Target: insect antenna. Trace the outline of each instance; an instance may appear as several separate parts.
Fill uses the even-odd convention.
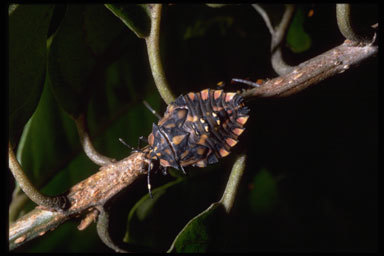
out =
[[[149,104],[149,103],[144,100],[143,99],[143,103],[150,111],[151,112],[159,119],[161,119],[161,117]]]
[[[256,82],[251,81],[249,80],[236,78],[232,78],[231,81],[232,85],[234,83],[240,83],[248,85],[254,87],[258,87],[262,84],[258,83],[259,81],[259,80]]]
[[[118,138],[119,141],[124,145],[130,149],[135,152],[140,152],[140,150],[136,148],[133,147],[125,142],[122,138]]]

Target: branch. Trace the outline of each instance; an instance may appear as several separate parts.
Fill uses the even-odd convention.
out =
[[[101,166],[109,164],[115,162],[115,159],[110,158],[103,155],[98,152],[94,147],[92,141],[89,136],[84,114],[81,114],[75,121],[78,132],[83,149],[86,154],[90,160],[91,160],[98,165]]]
[[[371,39],[365,35],[358,33],[357,29],[352,25],[354,25],[352,21],[351,8],[350,4],[336,4],[336,13],[337,23],[340,31],[345,38],[352,41],[366,43],[370,43]]]
[[[299,92],[312,85],[314,85],[326,79],[341,73],[347,70],[351,67],[359,64],[363,61],[374,56],[378,53],[378,45],[373,45],[357,46],[347,39],[343,44],[302,63],[294,68],[293,71],[287,74],[267,81],[261,86],[253,89],[248,90],[242,93],[242,96],[247,97],[285,97]]]
[[[145,38],[146,42],[149,60],[152,73],[155,83],[160,94],[164,101],[168,104],[174,101],[175,97],[172,92],[166,79],[165,75],[161,61],[160,50],[160,29],[162,4],[149,4],[148,7],[151,17],[151,28],[150,35]]]
[[[18,184],[25,194],[34,202],[39,205],[52,209],[56,210],[60,210],[64,209],[68,206],[68,202],[64,196],[48,196],[41,194],[35,186],[31,183],[29,179],[24,172],[22,168],[17,160],[12,148],[10,141],[8,145],[9,163],[9,168]]]
[[[70,207],[64,211],[49,211],[39,206],[10,225],[9,234],[9,249],[11,250],[39,236],[43,235],[47,232],[54,229],[62,223],[71,218],[86,214],[92,211],[96,208],[102,206],[115,195],[133,182],[141,175],[145,174],[147,169],[148,161],[145,157],[145,153],[141,152],[134,152],[133,154],[117,162],[100,167],[98,172],[86,179],[80,182],[67,191],[65,194],[70,203]],[[79,226],[79,229],[84,229],[85,224]]]
[[[282,56],[282,51],[281,47],[290,24],[295,10],[295,6],[291,4],[287,4],[283,15],[280,21],[279,25],[274,28],[267,13],[260,5],[256,4],[252,4],[255,10],[260,14],[264,21],[271,35],[271,60],[272,66],[276,73],[280,75],[284,75],[292,71],[293,67],[285,63]]]
[[[224,192],[219,202],[223,204],[224,208],[227,213],[231,212],[236,197],[240,186],[240,182],[242,177],[245,170],[246,156],[246,154],[243,154],[238,157],[237,158],[234,164]]]

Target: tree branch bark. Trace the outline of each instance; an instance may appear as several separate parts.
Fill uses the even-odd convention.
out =
[[[19,219],[14,223],[10,225],[9,234],[9,249],[11,250],[39,236],[43,235],[49,231],[54,229],[68,219],[77,217],[93,211],[97,206],[102,206],[115,195],[123,189],[131,184],[141,175],[145,174],[147,169],[148,161],[145,157],[145,153],[141,152],[134,152],[129,156],[117,162],[100,167],[99,172],[80,182],[63,194],[68,198],[70,205],[68,209],[64,211],[50,211],[38,206],[33,210]],[[84,228],[80,225],[80,229]]]
[[[344,43],[326,52],[306,61],[295,67],[290,73],[267,81],[259,87],[242,92],[242,97],[285,97],[299,92],[328,78],[344,72],[354,66],[359,64],[365,60],[372,57],[378,53],[378,46],[370,44],[363,46],[358,46],[347,39]]]

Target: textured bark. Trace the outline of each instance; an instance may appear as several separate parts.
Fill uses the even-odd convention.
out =
[[[49,211],[39,206],[10,225],[9,234],[9,249],[13,249],[30,240],[36,237],[44,235],[48,231],[53,230],[62,223],[71,218],[78,217],[87,214],[88,218],[90,212],[94,211],[95,207],[101,206],[119,192],[137,179],[141,175],[145,174],[147,169],[148,161],[144,156],[146,155],[141,152],[136,152],[117,162],[106,165],[101,167],[98,172],[86,179],[80,182],[71,188],[65,193],[70,203],[70,207],[64,211]],[[88,222],[88,220],[80,226],[80,229],[84,229]]]
[[[248,97],[285,97],[299,92],[328,78],[344,72],[353,66],[359,64],[363,61],[377,54],[379,46],[370,44],[362,46],[357,45],[348,40],[346,40],[343,44],[300,64],[292,69],[293,71],[285,75],[266,81],[262,86],[243,92],[241,96]]]

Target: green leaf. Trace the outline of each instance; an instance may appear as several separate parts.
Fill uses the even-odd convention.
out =
[[[298,53],[303,52],[309,49],[311,45],[311,39],[309,35],[305,32],[304,27],[305,17],[304,12],[302,8],[299,8],[296,12],[291,24],[288,30],[287,34],[287,38],[286,43],[287,41],[288,46],[293,52]]]
[[[169,189],[170,188],[182,182],[184,180],[180,178],[172,182],[166,184],[157,188],[153,189],[152,194],[153,192],[153,198],[151,199],[148,194],[141,198],[132,208],[128,216],[127,226],[127,230],[125,235],[123,241],[127,243],[143,243],[143,242],[138,234],[134,232],[135,227],[134,227],[137,223],[141,223],[151,215],[156,204],[161,198],[162,196],[166,194]],[[147,239],[151,239],[151,234],[145,234]]]
[[[154,176],[152,176],[153,195],[155,199],[150,199],[147,193],[131,210],[127,222],[127,231],[124,240],[125,242],[143,247],[157,248],[162,251],[168,250],[170,244],[174,241],[175,237],[190,219],[206,209],[217,198],[219,194],[215,188],[219,185],[214,183],[217,179],[217,172],[211,172],[206,169],[212,169],[212,167],[208,167],[204,169],[197,168],[190,170],[189,177],[176,180],[162,186],[156,186],[154,182]],[[151,233],[146,231],[151,229]],[[157,179],[162,177],[155,177]]]
[[[20,162],[25,172],[34,184],[39,187],[45,184],[62,169],[62,167],[70,157],[76,147],[80,149],[76,128],[72,119],[59,108],[52,94],[48,84],[44,88],[40,101],[35,112],[24,129],[19,145],[17,154]],[[64,185],[63,189],[68,188]],[[57,193],[63,191],[54,191]]]
[[[237,159],[233,166],[223,195],[220,201],[212,204],[205,210],[189,221],[176,237],[168,251],[169,252],[206,252],[212,250],[216,250],[221,247],[226,247],[223,244],[226,235],[225,228],[225,222],[229,213],[232,209],[239,187],[240,181],[245,169],[246,157],[245,155],[241,155]]]
[[[115,59],[119,57],[124,46],[125,41],[122,38],[124,26],[117,20],[101,5],[90,5],[86,6],[78,5],[69,5],[64,18],[58,29],[53,37],[49,53],[49,64],[48,69],[54,94],[61,106],[72,116],[76,117],[86,109],[89,98],[96,86],[104,86],[103,82],[105,78],[105,67]]]
[[[217,238],[220,236],[219,232],[223,227],[221,220],[225,214],[225,209],[221,203],[214,203],[204,211],[189,221],[180,233],[177,235],[168,252],[206,252],[213,247],[214,240],[221,240]]]
[[[265,169],[263,169],[255,175],[251,186],[252,188],[249,197],[249,203],[252,211],[257,214],[264,214],[270,212],[276,204],[278,199],[277,182],[276,178],[272,176],[270,172]]]
[[[105,4],[106,7],[115,15],[130,29],[140,38],[144,38],[148,36],[150,32],[151,26],[151,19],[147,11],[147,5],[143,4]]]
[[[151,131],[152,123],[156,121],[156,117],[146,108],[141,99],[144,99],[150,103],[153,108],[161,112],[160,104],[162,101],[158,93],[152,89],[153,84],[148,75],[144,77],[148,81],[138,80],[140,69],[146,67],[128,52],[128,58],[124,56],[106,69],[106,81],[104,87],[95,88],[94,95],[89,101],[87,114],[88,118],[88,126],[93,137],[94,146],[98,149],[102,149],[102,153],[112,156],[117,159],[125,157],[129,154],[130,150],[117,140],[121,138],[131,146],[136,147],[140,136],[147,136]],[[135,49],[139,49],[134,44]],[[101,131],[103,136],[99,136]]]
[[[46,45],[48,29],[53,9],[53,5],[13,5],[9,7],[9,135],[12,143],[17,142],[23,128],[33,113],[39,101],[44,83],[46,67]]]

